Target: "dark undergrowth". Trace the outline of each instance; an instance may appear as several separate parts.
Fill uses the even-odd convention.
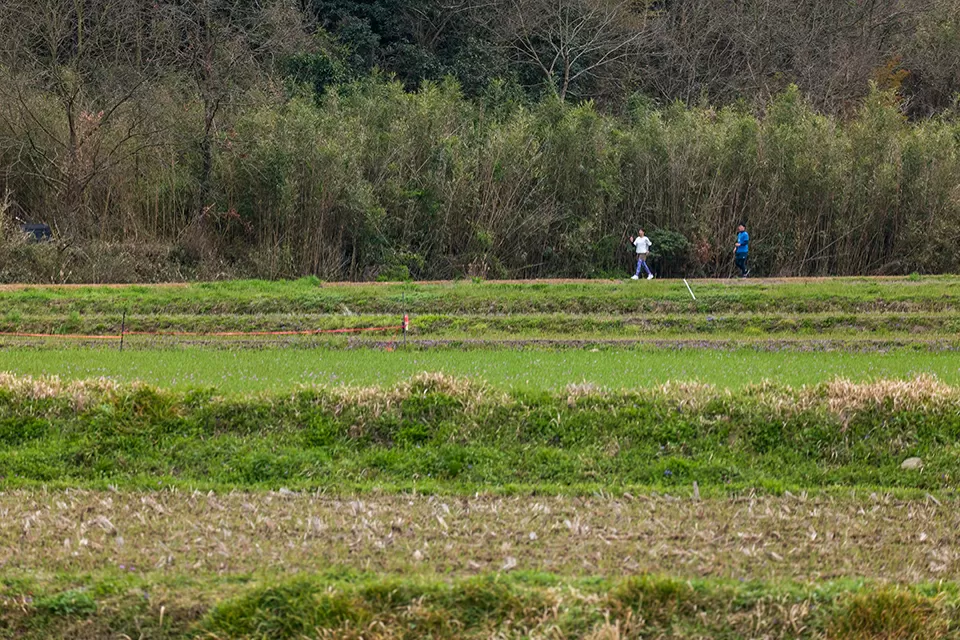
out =
[[[695,385],[669,385],[637,392],[602,392],[586,385],[557,392],[501,391],[439,374],[427,374],[390,389],[312,388],[285,394],[218,397],[212,389],[173,393],[141,385],[117,386],[107,382],[77,383],[2,376],[0,389],[0,486],[80,486],[322,489],[336,491],[416,489],[435,492],[576,493],[646,489],[687,492],[695,481],[705,492],[726,493],[755,489],[773,492],[851,487],[950,492],[960,474],[956,442],[960,439],[960,390],[929,379],[854,384],[838,381],[800,390],[766,384],[733,392]],[[901,469],[907,457],[922,457],[922,469]]]
[[[59,638],[225,639],[378,638],[589,638],[595,640],[650,637],[677,638],[738,638],[931,639],[956,637],[960,631],[957,587],[952,583],[907,587],[871,583],[829,582],[813,587],[788,583],[734,582],[715,580],[681,580],[659,576],[641,576],[622,579],[567,578],[537,573],[490,574],[447,580],[331,572],[287,578],[248,576],[189,578],[178,573],[67,575],[44,581],[33,578],[0,578],[0,638],[31,640]]]

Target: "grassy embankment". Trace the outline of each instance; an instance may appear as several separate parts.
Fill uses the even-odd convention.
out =
[[[648,576],[622,579],[560,578],[552,574],[534,573],[448,579],[405,579],[339,572],[260,583],[244,578],[147,578],[116,573],[86,580],[85,589],[69,589],[70,579],[61,576],[59,584],[41,586],[30,580],[0,588],[0,637],[35,640],[57,637],[82,640],[106,638],[203,639],[249,638],[254,639],[349,638],[385,639],[454,638],[559,638],[601,640],[648,637],[737,639],[744,638],[830,638],[838,640],[865,640],[878,638],[933,639],[957,637],[960,622],[956,612],[960,599],[951,584],[908,588],[860,585],[850,581],[826,582],[816,586]]]
[[[396,325],[404,310],[414,315],[413,337],[436,339],[570,338],[611,339],[701,335],[756,338],[769,334],[812,336],[824,333],[849,338],[865,333],[881,337],[922,333],[934,337],[952,337],[960,326],[960,317],[954,311],[960,298],[960,278],[939,277],[918,279],[843,279],[820,281],[694,282],[699,300],[694,303],[682,283],[675,281],[634,282],[590,281],[571,283],[478,283],[347,285],[324,285],[311,279],[278,283],[256,282],[206,283],[165,287],[133,287],[29,288],[0,291],[4,312],[0,320],[1,331],[119,334],[121,314],[127,311],[129,331],[193,331],[339,328],[344,327]]]
[[[0,291],[7,312],[24,313],[73,312],[82,314],[131,312],[144,314],[269,313],[343,313],[346,309],[354,313],[402,313],[405,309],[414,314],[515,313],[628,313],[640,311],[715,312],[793,312],[934,311],[955,308],[960,298],[960,277],[934,276],[919,278],[841,278],[801,280],[692,281],[698,300],[693,302],[681,280],[632,281],[482,282],[350,284],[325,284],[312,278],[284,282],[238,281],[165,286],[99,287],[21,287]]]
[[[834,382],[800,390],[766,384],[731,392],[684,383],[636,391],[600,392],[587,385],[557,392],[501,391],[435,374],[420,376],[391,388],[318,387],[284,394],[222,397],[211,391],[168,392],[142,386],[5,378],[0,396],[0,466],[5,487],[37,485],[151,488],[170,486],[213,488],[321,488],[334,491],[416,489],[467,494],[477,491],[536,493],[586,493],[597,491],[673,490],[688,494],[694,480],[707,493],[728,494],[759,488],[768,492],[846,487],[952,492],[960,467],[955,443],[960,439],[960,390],[931,379],[865,384]],[[901,471],[902,460],[915,455],[924,458],[923,471]]]

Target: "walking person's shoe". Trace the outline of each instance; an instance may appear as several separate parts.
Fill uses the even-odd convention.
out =
[[[639,278],[639,276],[637,275],[635,275],[630,279],[634,280],[638,280]]]
[[[654,279],[654,276],[651,272],[649,275],[648,273],[647,279],[650,280]]]

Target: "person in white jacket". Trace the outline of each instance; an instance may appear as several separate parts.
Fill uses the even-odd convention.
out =
[[[647,280],[655,278],[647,263],[647,258],[652,244],[649,238],[645,236],[643,229],[639,229],[637,238],[630,236],[630,241],[636,248],[636,252],[638,260],[636,271],[632,278],[634,280],[638,280],[644,268],[647,273]]]

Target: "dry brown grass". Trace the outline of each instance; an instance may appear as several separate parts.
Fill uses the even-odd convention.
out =
[[[835,615],[825,634],[829,640],[936,640],[940,638],[956,637],[956,629],[951,629],[951,621],[944,615],[943,594],[935,598],[923,597],[908,591],[887,587],[877,591],[857,594],[849,597],[839,615]]]
[[[851,414],[872,408],[887,407],[892,411],[960,411],[960,387],[948,385],[934,376],[922,375],[909,380],[887,379],[862,383],[841,379],[796,389],[769,382],[750,385],[739,390],[719,389],[712,385],[695,382],[670,382],[636,391],[611,391],[589,383],[571,384],[560,394],[572,406],[584,400],[601,399],[609,401],[616,398],[668,401],[687,411],[696,411],[712,400],[751,400],[755,409],[782,416],[793,415],[797,412],[823,410],[847,420]],[[472,413],[482,405],[511,403],[510,395],[481,381],[457,377],[437,372],[424,372],[393,386],[360,387],[356,386],[303,387],[325,391],[316,401],[332,404],[327,408],[338,412],[348,405],[356,406],[375,418],[408,398],[434,393],[446,394],[458,401],[464,413]],[[30,377],[0,371],[0,389],[28,399],[68,398],[74,409],[79,410],[93,402],[113,400],[117,394],[136,388],[140,384],[122,385],[107,378],[73,381],[64,380],[56,376]]]
[[[484,381],[477,381],[445,374],[441,372],[421,372],[391,387],[373,386],[361,387],[351,386],[317,387],[328,391],[342,404],[350,403],[371,411],[373,415],[377,416],[406,399],[418,395],[422,396],[431,393],[442,393],[458,400],[467,412],[474,411],[480,402],[504,403],[508,401],[507,394],[492,387]]]
[[[85,380],[64,380],[56,376],[35,377],[18,375],[0,371],[0,389],[25,398],[36,400],[59,398],[67,398],[72,401],[74,409],[81,410],[92,401],[108,398],[116,393],[121,389],[121,385],[115,381],[105,378]]]
[[[535,570],[561,574],[621,576],[645,572],[668,573],[679,576],[814,581],[854,576],[909,583],[958,578],[960,550],[956,542],[960,513],[952,502],[791,497],[692,501],[658,497],[612,499],[383,496],[343,499],[289,493],[125,493],[72,491],[17,491],[0,494],[0,572],[81,571],[115,568],[138,571],[254,572],[267,565],[295,572],[338,566],[376,572],[461,575],[492,571]]]
[[[960,408],[960,393],[957,388],[944,383],[934,376],[922,375],[910,380],[883,380],[862,384],[851,383],[850,381],[839,379],[823,385],[830,410],[837,413],[869,407],[879,407],[889,402],[896,411],[921,410],[942,410],[947,407]]]

